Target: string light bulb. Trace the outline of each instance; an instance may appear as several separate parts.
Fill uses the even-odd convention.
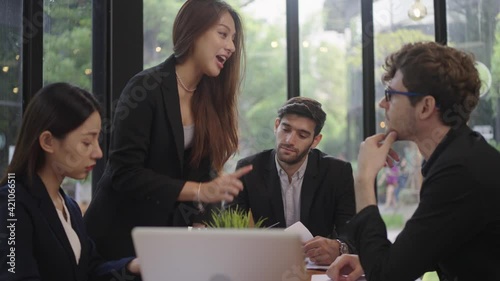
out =
[[[413,3],[408,11],[408,14],[409,18],[415,21],[418,21],[424,18],[427,14],[427,9],[425,5],[420,2],[422,1],[418,0],[414,0],[416,1]]]

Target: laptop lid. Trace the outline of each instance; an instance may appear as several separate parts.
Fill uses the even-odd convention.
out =
[[[295,233],[289,233],[282,230],[264,229],[196,229],[157,227],[135,227],[132,232],[133,241],[137,256],[141,265],[142,280],[147,281],[182,280],[197,281],[249,281],[310,280],[305,270],[304,255],[302,249],[299,235]]]

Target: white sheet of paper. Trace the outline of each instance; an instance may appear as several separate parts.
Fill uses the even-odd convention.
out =
[[[333,281],[325,274],[316,274],[311,276],[311,281]],[[366,281],[366,279],[364,275],[361,276],[361,277],[356,280],[357,281]]]
[[[286,228],[285,231],[294,233],[298,233],[300,235],[302,242],[305,242],[313,238],[313,237],[309,230],[299,221]]]
[[[333,281],[325,274],[316,274],[311,276],[311,281]]]
[[[318,265],[313,262],[308,259],[310,258],[306,258],[306,269],[317,270],[324,270],[326,271],[329,267],[329,265]]]

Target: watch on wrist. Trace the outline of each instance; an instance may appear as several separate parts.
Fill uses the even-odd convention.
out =
[[[339,256],[345,254],[349,254],[349,249],[347,244],[342,241],[338,239],[335,240],[339,243]]]

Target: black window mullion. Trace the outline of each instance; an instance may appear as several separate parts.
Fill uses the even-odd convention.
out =
[[[376,133],[375,125],[375,87],[374,74],[375,70],[374,55],[374,36],[373,13],[373,0],[362,0],[361,4],[362,24],[362,53],[363,101],[363,139]]]
[[[362,62],[363,96],[363,140],[376,133],[376,129],[375,124],[376,120],[375,115],[375,65],[374,42],[373,6],[373,0],[362,0],[361,4],[362,38]],[[375,195],[378,196],[376,180],[374,184]]]
[[[113,130],[112,123],[114,104],[119,97],[128,80],[143,69],[143,0],[132,1],[112,0],[93,0],[92,11],[93,17],[92,21],[93,77],[92,87],[94,93],[100,101],[103,107],[102,119],[103,123],[102,127],[101,146],[103,153],[103,158],[98,161],[93,171],[92,184],[92,194],[96,194],[96,186],[104,171],[105,166],[109,156],[109,145]]]
[[[29,101],[34,95],[43,85],[43,4],[43,0],[23,0],[22,43],[22,86],[23,104],[22,108],[24,112]]]
[[[299,23],[298,0],[286,0],[286,25],[287,47],[287,89],[288,99],[300,95],[300,76],[299,43]]]
[[[102,124],[102,132],[100,140],[100,144],[103,154],[102,160],[97,161],[93,171],[92,182],[92,196],[95,195],[97,183],[103,174],[108,157],[110,134],[112,126],[111,122],[112,118],[111,114],[112,108],[111,104],[110,77],[110,37],[111,27],[110,29],[111,9],[111,4],[109,0],[98,1],[94,0],[92,3],[92,91],[101,104],[102,110],[101,114]]]
[[[434,0],[434,10],[435,32],[435,41],[443,45],[447,45],[447,41],[448,37],[447,32],[447,24],[446,5],[446,1],[440,0]]]

